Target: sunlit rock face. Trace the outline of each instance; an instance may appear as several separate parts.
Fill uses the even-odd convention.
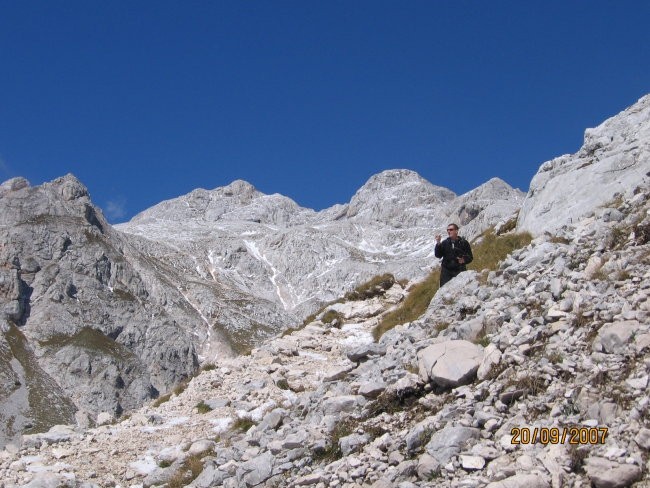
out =
[[[563,226],[577,223],[582,218],[599,211],[609,203],[633,197],[650,177],[650,95],[646,95],[626,110],[607,120],[598,127],[586,130],[582,148],[574,155],[564,155],[543,164],[533,179],[518,219],[518,229],[528,231],[536,235],[546,232],[554,233]]]

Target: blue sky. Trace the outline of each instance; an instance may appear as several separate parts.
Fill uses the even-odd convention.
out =
[[[88,187],[93,200],[113,222],[124,221],[152,205],[200,187],[210,189],[244,178],[265,193],[284,193],[306,207],[318,209],[346,202],[371,175],[390,168],[411,168],[433,183],[461,194],[496,176],[525,191],[542,162],[579,149],[585,128],[596,126],[650,92],[650,1],[351,1],[115,1],[0,1],[0,180],[24,175],[34,186],[71,172]]]

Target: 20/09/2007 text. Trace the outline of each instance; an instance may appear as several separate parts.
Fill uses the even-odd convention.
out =
[[[565,427],[557,428],[537,427],[533,428],[523,427],[515,427],[511,429],[511,444],[532,444],[536,443],[545,444],[563,444],[567,442],[570,444],[604,444],[608,431],[608,427]]]

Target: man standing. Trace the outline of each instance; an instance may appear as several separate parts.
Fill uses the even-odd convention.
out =
[[[441,287],[461,272],[466,270],[466,265],[470,263],[473,259],[471,248],[469,242],[465,239],[458,236],[458,226],[454,223],[447,225],[448,238],[441,242],[441,235],[435,235],[436,244],[434,253],[437,258],[442,258],[440,280],[440,287]]]

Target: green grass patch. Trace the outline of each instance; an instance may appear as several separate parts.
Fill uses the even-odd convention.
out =
[[[472,244],[472,251],[474,259],[468,266],[469,270],[481,271],[486,270],[496,270],[502,260],[515,250],[525,247],[532,241],[532,236],[529,232],[504,234],[497,236],[491,228],[482,234],[480,241],[476,244]]]
[[[212,407],[211,407],[202,400],[202,401],[197,404],[196,406],[198,413],[203,414],[207,413],[213,410]]]
[[[190,456],[184,461],[183,465],[179,471],[175,473],[165,486],[168,488],[181,488],[186,486],[198,477],[204,469],[203,458],[211,454],[212,454],[211,450],[207,452]]]
[[[27,389],[28,410],[20,413],[31,418],[32,426],[23,433],[29,434],[46,432],[53,426],[59,424],[69,424],[74,422],[74,414],[77,409],[74,404],[57,384],[54,379],[41,368],[37,358],[21,330],[14,324],[10,322],[10,329],[4,334],[7,342],[1,357],[18,362],[24,372],[23,387]],[[15,433],[11,419],[0,418],[3,422],[2,425],[8,433]],[[10,392],[2,392],[1,398]],[[14,376],[14,384],[18,378]],[[3,412],[2,417],[7,413]]]
[[[234,423],[232,427],[232,430],[236,430],[244,432],[247,432],[250,428],[254,426],[255,424],[251,419],[243,418],[238,418]]]
[[[153,403],[153,407],[158,407],[164,403],[165,403],[171,399],[172,394],[170,393],[163,395],[156,399]]]
[[[90,353],[96,353],[113,357],[119,360],[125,361],[134,358],[133,353],[123,345],[118,343],[100,331],[89,327],[85,327],[78,332],[71,336],[60,334],[54,335],[47,339],[38,343],[49,350],[58,350],[70,346],[83,349]]]
[[[499,228],[498,233],[500,235],[513,231],[516,227],[519,212],[517,212],[517,214],[506,222]]]
[[[340,439],[349,435],[355,431],[358,424],[351,419],[345,419],[338,421],[332,432],[326,448],[322,450],[312,453],[312,460],[317,463],[324,463],[328,464],[342,458],[343,454],[340,448]]]
[[[345,294],[344,297],[331,301],[323,305],[319,310],[305,318],[302,325],[303,327],[316,320],[318,316],[330,306],[337,303],[342,303],[346,301],[365,300],[377,296],[382,295],[396,283],[398,282],[404,287],[408,281],[403,280],[397,282],[393,275],[388,273],[373,277],[368,281],[358,286],[353,290]],[[328,310],[320,321],[330,324],[332,320]],[[287,329],[286,333],[289,334],[297,329]]]
[[[376,296],[382,295],[395,284],[396,281],[394,276],[389,273],[379,275],[372,278],[368,281],[360,285],[353,290],[345,295],[345,299],[349,301],[364,300],[372,298]]]
[[[424,313],[433,297],[439,288],[440,272],[439,267],[430,273],[423,281],[415,284],[411,287],[408,294],[399,307],[385,315],[377,326],[373,330],[373,336],[376,342],[386,332],[397,325],[412,321],[418,318]]]
[[[343,320],[343,316],[338,312],[334,310],[329,310],[322,316],[321,321],[326,324],[333,324],[335,323],[339,325],[341,324]]]

